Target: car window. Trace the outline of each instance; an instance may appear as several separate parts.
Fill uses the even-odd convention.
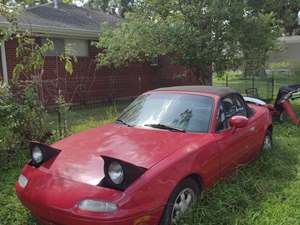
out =
[[[225,130],[225,129],[229,128],[229,123],[226,117],[225,112],[223,106],[222,102],[221,104],[220,102],[219,109],[217,119],[217,131]]]
[[[226,118],[231,118],[234,114],[235,116],[236,110],[236,105],[234,99],[231,97],[227,97],[225,98],[221,101],[221,102]]]
[[[126,123],[131,126],[160,125],[164,125],[170,127],[186,131],[205,133],[209,131],[211,115],[212,114],[214,101],[212,97],[188,94],[151,93],[149,94],[145,94],[139,97],[131,104],[127,107],[121,115],[118,120]]]
[[[230,128],[229,120],[231,117],[236,115],[247,116],[247,110],[244,103],[238,95],[232,95],[221,99],[219,106],[218,116],[217,127],[217,131],[219,131]]]
[[[247,110],[244,102],[241,98],[241,97],[237,95],[235,96],[236,110],[235,115],[239,115],[247,117]]]

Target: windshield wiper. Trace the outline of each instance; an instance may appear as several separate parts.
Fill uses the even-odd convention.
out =
[[[129,127],[133,127],[133,126],[128,124],[124,121],[122,119],[118,119],[114,122],[125,125]]]
[[[146,124],[143,126],[146,126],[154,128],[167,130],[172,131],[183,132],[183,133],[187,131],[177,128],[171,127],[167,125],[161,124]]]

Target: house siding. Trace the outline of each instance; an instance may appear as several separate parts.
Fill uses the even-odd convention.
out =
[[[161,57],[159,66],[151,66],[145,63],[134,64],[118,69],[113,69],[106,67],[96,68],[95,57],[99,50],[89,44],[89,57],[78,57],[78,63],[74,64],[74,71],[72,75],[68,75],[65,70],[62,62],[56,57],[46,57],[43,71],[41,79],[39,83],[39,92],[40,100],[46,105],[51,105],[55,104],[59,91],[64,97],[67,102],[79,104],[85,104],[106,101],[112,101],[113,99],[133,97],[152,89],[165,86],[184,85],[200,84],[187,69],[181,66],[171,64],[168,57]],[[15,40],[11,40],[6,43],[7,64],[8,68],[9,79],[12,79],[13,69],[17,62],[16,53],[17,44]],[[21,80],[28,80],[28,75],[22,75]],[[39,43],[41,38],[36,38]]]

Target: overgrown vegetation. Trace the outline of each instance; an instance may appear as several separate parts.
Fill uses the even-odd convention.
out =
[[[24,152],[30,140],[45,141],[49,136],[49,132],[46,125],[45,118],[45,111],[39,101],[37,94],[33,85],[24,87],[16,86],[20,89],[13,90],[4,86],[0,86],[0,160],[0,168],[8,166],[15,163],[15,160],[22,160],[26,156],[26,152]]]
[[[280,34],[280,27],[276,18],[272,12],[267,12],[261,8],[255,9],[249,1],[232,0],[228,1],[213,0],[209,1],[205,0],[178,1],[172,0],[163,1],[157,0],[143,0],[133,5],[131,12],[127,14],[126,19],[116,28],[109,28],[103,31],[97,43],[97,47],[103,51],[98,56],[99,65],[119,66],[133,62],[144,62],[154,57],[168,56],[172,62],[188,68],[201,84],[210,84],[210,69],[213,64],[216,71],[223,71],[240,67],[242,64],[246,73],[256,73],[262,69],[265,64],[268,52],[275,47],[275,41]]]
[[[0,15],[7,19],[8,24],[8,28],[0,28],[0,43],[13,39],[17,41],[16,56],[18,63],[14,66],[13,73],[9,75],[12,79],[4,85],[0,80],[0,160],[0,168],[9,166],[11,163],[24,157],[23,149],[27,147],[29,140],[46,141],[51,135],[45,123],[45,118],[46,112],[42,105],[43,99],[43,95],[38,95],[38,89],[42,81],[42,77],[44,70],[45,53],[54,48],[53,42],[48,40],[42,43],[37,43],[31,32],[20,30],[18,24],[18,17],[21,12],[19,7],[21,3],[17,1],[6,1],[5,4],[0,3]],[[66,52],[58,58],[64,63],[67,74],[72,74],[73,70],[73,63],[77,62],[75,57],[68,56],[68,52]],[[58,104],[60,115],[64,106],[59,95]],[[24,4],[34,4],[39,1],[29,1]],[[66,129],[60,137],[67,134]]]
[[[283,31],[286,35],[299,34],[300,30],[298,20],[298,14],[300,6],[300,0],[248,0],[244,2],[247,2],[252,9],[254,13],[258,14],[262,12],[263,13],[273,13],[275,18],[277,19]],[[114,15],[118,15],[124,17],[126,12],[130,12],[134,9],[135,5],[137,5],[141,2],[138,0],[88,0],[85,5],[86,6],[95,9],[101,9],[104,11]]]

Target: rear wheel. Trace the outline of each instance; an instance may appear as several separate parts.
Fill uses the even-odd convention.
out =
[[[266,151],[271,151],[273,147],[272,132],[269,130],[267,130],[264,140],[263,146],[263,150]]]
[[[189,209],[190,209],[192,205],[196,200],[198,196],[200,193],[200,189],[198,183],[191,178],[187,178],[178,184],[172,193],[168,201],[161,219],[160,225],[170,225],[176,223],[180,217],[181,216]]]

